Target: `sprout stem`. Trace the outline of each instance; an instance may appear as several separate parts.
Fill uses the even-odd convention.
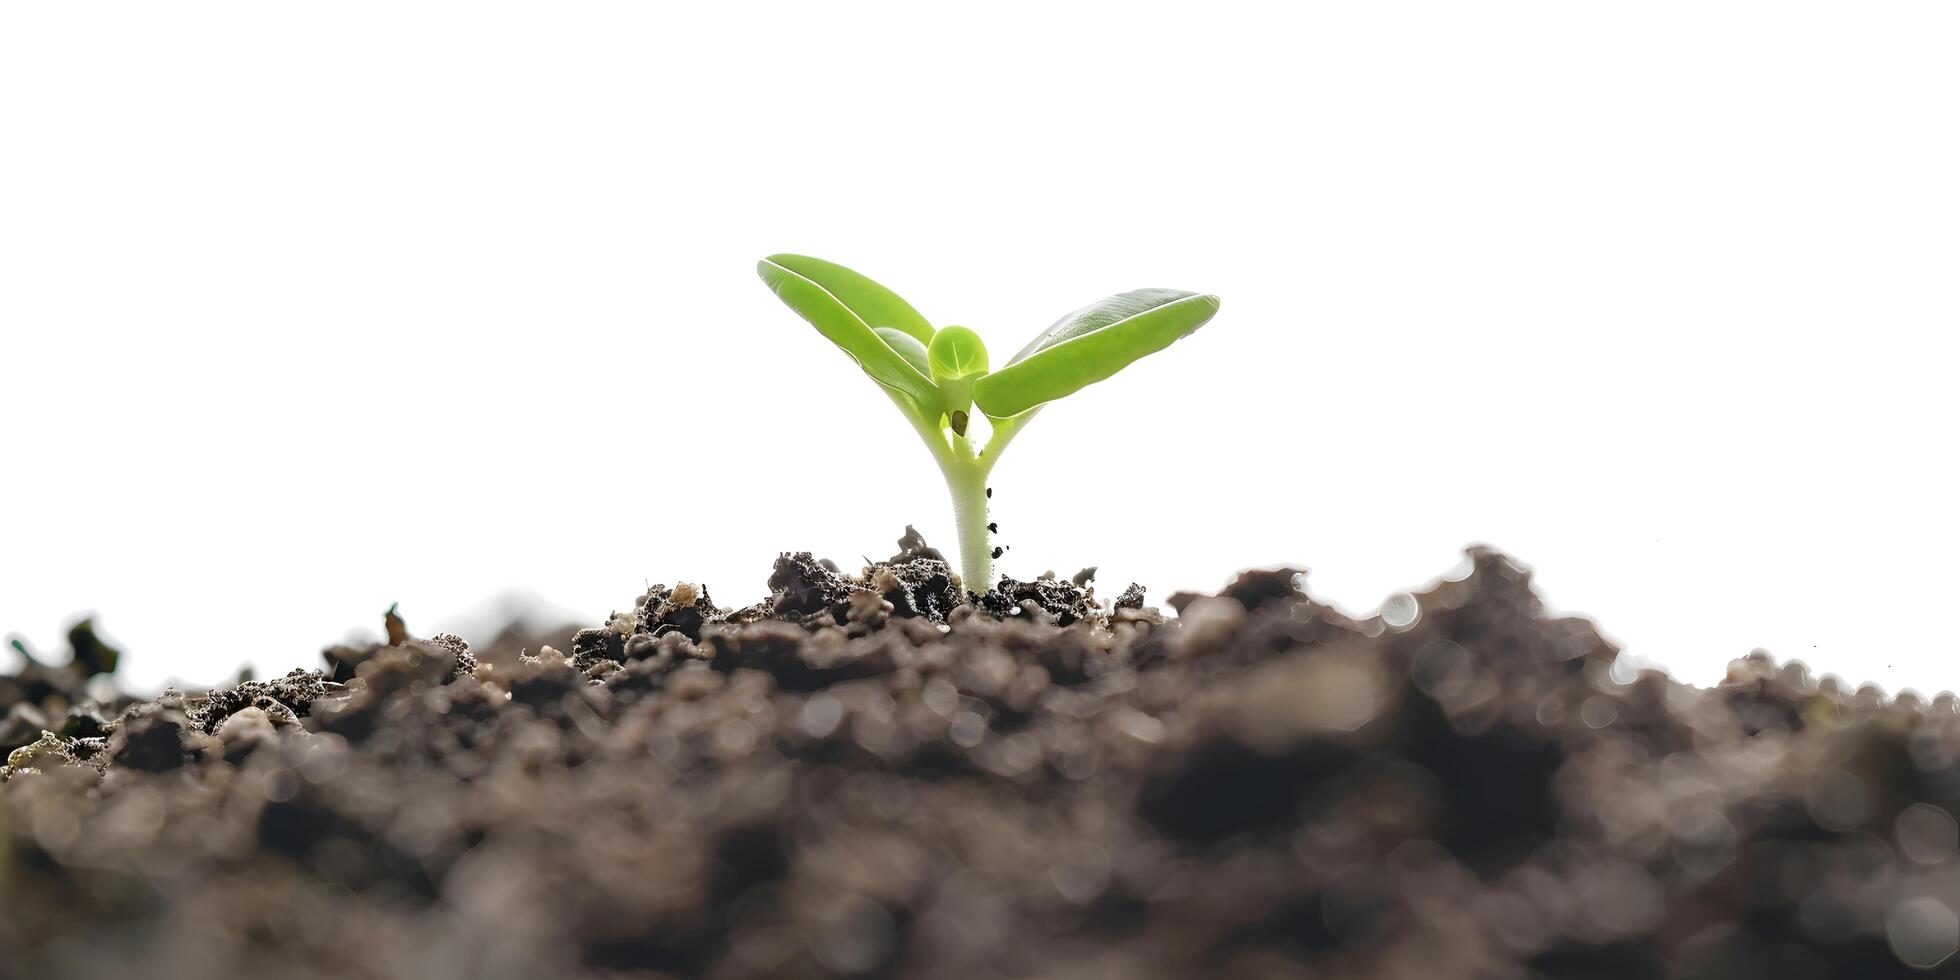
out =
[[[957,463],[943,470],[952,497],[957,528],[961,578],[964,588],[975,593],[984,593],[991,588],[993,559],[988,528],[988,500],[986,494],[987,472],[991,467],[976,459]]]
[[[941,467],[953,500],[960,555],[960,569],[963,585],[968,591],[984,594],[993,586],[993,545],[990,539],[987,482],[1000,454],[1032,413],[1013,418],[992,420],[991,432],[985,447],[975,450],[967,436],[955,435],[950,442],[956,447],[950,458],[941,457]]]
[[[982,595],[993,586],[993,547],[989,536],[987,481],[1000,454],[1034,412],[1007,419],[990,419],[991,429],[984,448],[973,444],[978,432],[970,427],[967,433],[953,433],[936,408],[924,408],[901,393],[886,388],[887,393],[907,417],[940,466],[953,501],[959,552],[959,569],[964,589]]]

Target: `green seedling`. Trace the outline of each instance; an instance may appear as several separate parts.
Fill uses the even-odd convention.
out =
[[[987,350],[977,334],[963,326],[936,327],[893,291],[843,266],[807,256],[777,254],[760,261],[757,271],[779,298],[857,362],[879,384],[921,436],[944,475],[954,506],[964,588],[979,593],[991,588],[994,552],[989,540],[987,479],[1003,450],[1040,407],[1113,375],[1135,360],[1166,347],[1210,320],[1219,306],[1218,297],[1168,289],[1140,289],[1114,295],[1062,317],[998,369],[991,369]]]

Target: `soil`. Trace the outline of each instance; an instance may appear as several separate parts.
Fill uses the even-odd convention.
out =
[[[1889,698],[1753,654],[1712,690],[1614,670],[1615,650],[1587,621],[1546,616],[1523,569],[1499,553],[1473,549],[1468,576],[1389,603],[1382,617],[1355,621],[1301,593],[1296,569],[1247,572],[1217,595],[1177,594],[1167,619],[1134,586],[1105,602],[1084,575],[1007,583],[975,602],[956,590],[943,557],[910,534],[899,554],[849,575],[805,553],[781,556],[762,603],[728,610],[697,585],[655,586],[607,623],[516,649],[447,635],[417,639],[397,616],[388,643],[327,649],[323,666],[203,694],[134,699],[114,692],[115,651],[84,623],[70,639],[74,662],[0,678],[0,978],[283,978],[831,977],[1862,978],[1951,976],[1960,932],[1960,721],[1952,696]]]

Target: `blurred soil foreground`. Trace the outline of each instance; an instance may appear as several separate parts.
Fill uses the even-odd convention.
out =
[[[1162,615],[1133,587],[1111,601],[1066,578],[1006,583],[974,604],[958,593],[939,554],[911,536],[899,554],[850,575],[801,553],[779,559],[764,602],[731,611],[694,585],[656,586],[605,625],[542,638],[416,638],[395,618],[386,644],[327,649],[323,666],[217,691],[134,699],[114,693],[115,652],[84,624],[71,636],[72,658],[0,680],[0,978],[1116,977],[1826,980],[1960,975],[1960,722],[1953,696],[1888,698],[1752,655],[1713,690],[1613,668],[1616,652],[1586,621],[1545,617],[1524,570],[1498,552],[1473,550],[1469,576],[1390,602],[1380,617],[1355,621],[1311,599],[1292,570],[1246,573],[1218,595],[1178,594]]]

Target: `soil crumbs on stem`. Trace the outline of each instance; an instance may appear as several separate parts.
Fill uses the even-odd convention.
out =
[[[734,977],[1871,978],[1940,975],[1960,938],[1960,723],[1952,696],[1886,698],[1753,654],[1712,690],[1614,670],[1615,650],[1584,620],[1546,618],[1523,570],[1497,552],[1472,550],[1472,571],[1357,622],[1298,592],[1294,570],[1246,573],[1218,595],[1178,594],[1166,620],[1132,587],[1106,606],[1087,585],[1043,576],[967,601],[942,556],[911,534],[899,553],[852,576],[800,552],[779,558],[763,603],[727,611],[697,585],[660,586],[559,650],[478,662],[459,636],[329,649],[326,666],[216,692],[137,700],[103,693],[115,654],[85,629],[73,665],[28,664],[0,681],[0,977]]]

